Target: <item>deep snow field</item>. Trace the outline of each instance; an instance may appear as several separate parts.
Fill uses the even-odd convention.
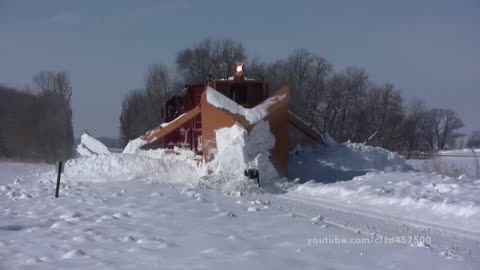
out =
[[[445,175],[456,176],[464,175],[470,178],[480,178],[480,149],[474,149],[474,154],[471,149],[460,149],[458,150],[447,150],[439,151],[437,156],[433,159],[425,160],[408,160],[407,163],[416,169],[421,171],[430,172],[436,171]]]
[[[480,269],[480,180],[465,176],[455,178],[415,171],[399,156],[385,150],[357,144],[338,144],[322,149],[298,149],[292,155],[290,173],[299,178],[290,182],[280,179],[274,183],[276,189],[258,190],[255,182],[221,172],[211,176],[205,176],[205,168],[197,166],[193,154],[179,150],[173,155],[161,150],[139,152],[135,154],[107,153],[67,161],[59,198],[54,198],[56,176],[52,165],[27,164],[2,162],[0,168],[0,269],[226,269],[366,269]]]

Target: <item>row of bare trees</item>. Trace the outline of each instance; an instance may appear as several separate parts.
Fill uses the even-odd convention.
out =
[[[406,102],[400,90],[390,83],[380,84],[371,81],[366,70],[355,67],[348,67],[340,71],[334,71],[331,64],[327,60],[304,49],[298,49],[285,59],[281,59],[270,63],[263,63],[257,59],[252,60],[248,66],[256,73],[260,73],[276,88],[282,85],[289,85],[292,90],[292,97],[291,110],[320,131],[328,134],[338,141],[366,142],[371,145],[378,146],[397,151],[404,151],[410,153],[415,150],[426,150],[443,149],[453,146],[455,139],[463,135],[457,132],[464,124],[457,114],[451,109],[428,108],[421,99],[415,98]]]
[[[428,108],[422,100],[416,98],[406,102],[400,90],[390,83],[380,84],[371,81],[366,70],[355,67],[348,67],[340,71],[335,71],[328,60],[305,49],[294,50],[290,55],[284,58],[268,62],[255,58],[248,60],[246,51],[241,42],[229,39],[217,40],[207,39],[179,51],[176,58],[177,76],[175,81],[163,65],[154,65],[148,69],[145,81],[145,89],[134,91],[124,99],[121,121],[121,132],[124,143],[162,122],[162,118],[158,116],[161,105],[169,96],[182,89],[184,84],[190,84],[206,82],[211,78],[225,78],[232,75],[231,69],[234,63],[247,63],[246,68],[247,76],[251,78],[263,77],[270,83],[270,89],[277,89],[284,85],[290,86],[292,93],[291,110],[320,131],[329,134],[336,140],[342,142],[349,140],[355,142],[363,142],[393,150],[405,151],[443,149],[449,146],[460,135],[458,131],[464,124],[455,112],[449,109]]]
[[[34,90],[20,90],[0,85],[0,157],[12,159],[25,159],[52,162],[56,160],[64,160],[70,158],[73,153],[73,132],[71,102],[72,90],[68,74],[64,72],[40,72],[33,78]]]
[[[473,131],[468,138],[467,143],[466,141],[466,146],[470,148],[480,148],[480,131]]]
[[[120,136],[121,142],[125,145],[128,141],[133,139],[164,122],[164,118],[161,111],[162,104],[177,91],[183,88],[182,84],[173,78],[164,65],[160,64],[151,64],[148,68],[145,74],[144,84],[144,88],[132,90],[124,99],[122,105],[122,112],[120,118]]]

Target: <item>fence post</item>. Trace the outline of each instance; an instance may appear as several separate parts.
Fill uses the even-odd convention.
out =
[[[473,147],[472,146],[471,150],[473,154],[475,162],[476,170],[476,178],[479,179],[480,179],[480,165],[477,154],[476,153]]]
[[[64,162],[62,161],[58,161],[57,164],[57,179],[56,186],[55,197],[57,198],[59,197],[59,193],[60,183],[61,175],[63,172],[63,168]]]

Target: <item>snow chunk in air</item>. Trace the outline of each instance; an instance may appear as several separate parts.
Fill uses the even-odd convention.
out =
[[[299,178],[304,182],[314,179],[314,181],[324,183],[331,183],[341,181],[350,180],[356,176],[364,175],[369,172],[390,171],[399,171],[404,172],[412,169],[401,156],[394,152],[389,151],[380,147],[375,147],[358,143],[349,143],[337,144],[325,134],[328,142],[326,147],[307,148],[298,155],[292,155],[289,164],[289,176]]]
[[[89,135],[87,132],[84,132],[81,137],[81,141],[80,143],[77,147],[77,152],[82,156],[89,156],[99,154],[110,154],[110,152],[106,146],[98,140]]]
[[[139,138],[129,141],[129,142],[124,149],[122,153],[127,154],[135,154],[139,153],[140,149],[143,145],[147,144],[147,142],[143,137],[139,137]]]

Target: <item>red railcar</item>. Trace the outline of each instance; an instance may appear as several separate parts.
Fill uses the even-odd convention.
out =
[[[201,96],[205,90],[206,84],[197,84],[195,85],[190,85],[185,88],[178,94],[167,101],[162,108],[162,113],[165,117],[165,122],[171,122],[179,116],[200,105]],[[199,151],[201,148],[201,141],[202,129],[201,116],[198,115],[171,133],[165,136],[161,141],[162,147],[166,147],[171,148],[175,146]]]

